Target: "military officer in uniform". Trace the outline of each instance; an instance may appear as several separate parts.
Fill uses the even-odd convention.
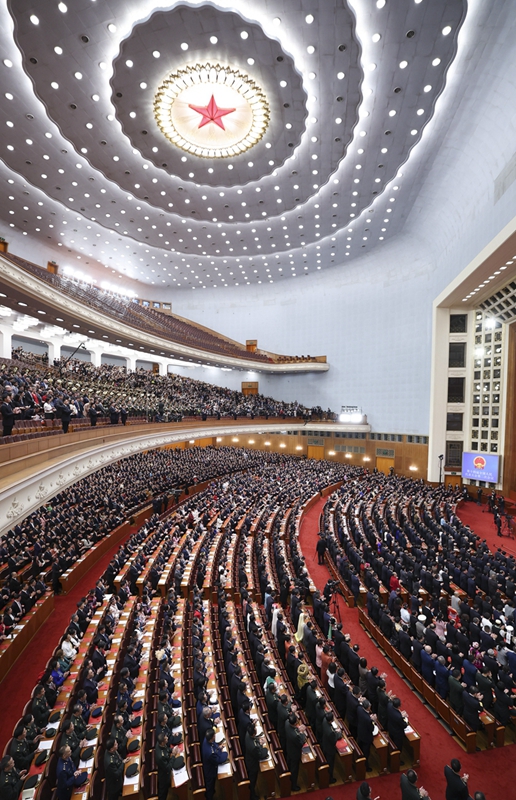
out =
[[[259,766],[260,762],[268,758],[268,749],[263,744],[263,739],[257,737],[256,724],[254,720],[248,723],[245,741],[245,762],[250,783],[250,800],[257,800],[257,796],[255,790],[259,772]]]
[[[9,755],[5,755],[0,762],[0,797],[4,800],[16,800],[18,799],[26,772],[24,771],[20,772],[15,768],[14,759]]]
[[[71,757],[77,769],[80,759],[81,748],[87,746],[87,739],[80,740],[75,731],[73,721],[69,719],[63,722],[63,732],[61,738],[61,747],[68,746],[71,751]]]
[[[37,742],[30,743],[26,737],[26,727],[18,726],[14,732],[13,739],[10,749],[10,755],[13,757],[16,768],[20,770],[28,770],[31,764],[34,752],[37,748]]]
[[[114,717],[113,725],[111,731],[110,736],[116,740],[118,744],[118,752],[123,759],[127,756],[127,740],[131,733],[124,726],[124,720],[122,716],[118,715]]]
[[[118,752],[118,744],[115,738],[110,737],[106,743],[106,750],[104,760],[107,800],[117,800],[122,792],[124,777],[124,761]]]
[[[34,697],[31,710],[36,725],[40,730],[46,727],[51,710],[46,699],[44,686],[40,684],[35,688]]]
[[[166,800],[171,783],[171,775],[172,769],[177,769],[184,765],[184,759],[179,754],[177,745],[171,749],[168,742],[168,734],[162,733],[157,736],[157,742],[155,754],[155,759],[158,770],[158,800]]]
[[[291,713],[285,725],[286,751],[287,764],[291,774],[291,785],[292,791],[299,791],[300,789],[297,782],[302,749],[307,739],[304,726],[298,726],[298,718],[295,713]]]

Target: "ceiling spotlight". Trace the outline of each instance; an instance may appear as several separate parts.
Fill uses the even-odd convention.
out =
[[[211,36],[210,39],[210,43],[214,45],[218,43],[218,38],[215,36]]]
[[[127,68],[132,68],[133,66],[133,61],[129,59],[125,61]]]
[[[159,57],[160,59],[160,51],[156,50],[154,50],[152,54],[154,58],[158,59]]]
[[[145,82],[141,82],[140,84],[140,88],[142,89],[146,89],[147,87],[147,83]]]
[[[13,64],[13,62],[9,59],[7,58],[3,60],[3,64],[8,68],[12,68]]]
[[[434,58],[432,62],[432,66],[437,66],[441,63],[441,59],[439,58]]]
[[[376,43],[380,41],[381,37],[382,36],[378,33],[374,33],[372,36],[372,39],[373,43]]]
[[[54,48],[54,52],[59,55],[62,55],[63,53],[63,49],[59,46],[55,46]]]
[[[432,90],[432,86],[430,85],[426,85],[424,88],[424,92],[427,93],[431,91]]]
[[[188,50],[189,46],[188,43],[184,42],[180,44],[180,46],[183,51],[184,51]]]
[[[305,22],[308,24],[312,24],[314,21],[314,17],[312,14],[308,14],[305,18]]]
[[[240,36],[243,40],[247,40],[249,35],[247,31],[243,30],[245,31],[241,31]]]
[[[405,60],[404,60],[399,63],[399,65],[400,69],[404,69],[408,66],[408,62]]]
[[[250,57],[247,59],[247,63],[251,66],[254,65],[255,61],[254,58]]]
[[[107,27],[109,32],[111,33],[115,33],[117,29],[115,24],[113,23],[109,23]]]
[[[78,80],[81,80],[82,78],[83,77],[81,72],[78,71],[74,73],[74,77]]]
[[[343,72],[338,72],[337,75],[338,80],[340,80],[344,79],[345,75],[345,73]]]
[[[34,14],[30,16],[30,20],[32,24],[36,26],[39,25],[39,18],[35,15]]]
[[[310,55],[314,53],[315,52],[315,48],[313,45],[309,45],[308,47],[307,45],[307,51]]]
[[[449,35],[452,29],[450,25],[446,26],[442,29],[442,34],[445,36]]]
[[[376,5],[378,9],[382,9],[384,8],[386,4],[386,0],[377,0]]]
[[[66,13],[68,9],[65,3],[63,2],[59,2],[58,4],[58,8],[61,13]]]

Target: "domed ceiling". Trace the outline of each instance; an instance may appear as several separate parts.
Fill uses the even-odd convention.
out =
[[[380,246],[400,230],[409,209],[410,181],[403,181],[403,165],[413,149],[437,146],[423,132],[446,85],[447,71],[456,56],[460,29],[466,14],[466,0],[321,0],[314,2],[155,3],[150,0],[1,1],[0,15],[3,61],[0,65],[2,126],[0,177],[6,198],[0,210],[7,239],[10,226],[63,251],[58,262],[123,288],[129,277],[151,286],[141,291],[155,297],[156,290],[195,289],[274,282],[314,272]]]

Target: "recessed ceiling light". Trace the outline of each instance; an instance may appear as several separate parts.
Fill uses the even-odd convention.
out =
[[[92,96],[92,100],[96,102],[98,102],[100,100],[100,96],[97,94],[93,94]]]
[[[74,73],[74,77],[78,80],[81,80],[82,78],[83,77],[81,72],[77,71]]]
[[[39,18],[35,15],[34,14],[30,16],[30,20],[32,24],[36,26],[39,25]]]
[[[314,21],[314,17],[312,14],[308,14],[305,18],[305,22],[308,24],[312,24]]]
[[[312,45],[310,45],[306,47],[308,54],[312,55],[315,51],[315,47]]]
[[[372,41],[375,43],[379,42],[381,38],[381,35],[378,33],[374,33],[372,36]]]
[[[428,84],[424,88],[424,92],[427,93],[431,91],[432,90],[432,86]]]
[[[408,62],[405,60],[404,60],[399,63],[399,65],[400,69],[404,69],[408,66]]]
[[[376,70],[377,65],[375,64],[377,63],[370,63],[368,66],[369,70],[372,71]]]
[[[183,51],[184,51],[188,50],[189,46],[188,43],[184,42],[180,44],[180,46]]]
[[[63,2],[59,2],[58,4],[58,8],[61,12],[62,13],[66,13],[68,9],[65,3]]]
[[[107,27],[109,32],[114,33],[115,33],[117,29],[115,24],[111,23],[109,23]]]
[[[382,9],[384,8],[386,4],[386,0],[377,0],[376,5],[378,9]]]
[[[345,75],[345,73],[343,72],[338,72],[337,75],[338,80],[340,80],[344,79]]]
[[[105,70],[107,68],[107,64],[105,62],[101,61],[100,63],[99,61],[99,68],[103,70]]]
[[[133,66],[133,61],[129,59],[127,59],[125,63],[128,68],[132,68]]]
[[[147,87],[147,83],[142,81],[140,84],[140,88],[142,89],[146,89]]]
[[[416,114],[420,116],[424,114],[424,109],[418,109]]]
[[[241,31],[240,36],[243,40],[247,40],[249,35],[247,31],[243,30],[245,31]]]
[[[62,55],[63,53],[63,49],[59,46],[55,46],[54,48],[54,52],[59,55]]]
[[[450,25],[446,26],[442,29],[442,34],[445,36],[449,35],[452,29]]]
[[[439,58],[434,58],[432,62],[432,66],[437,66],[441,63],[441,59]]]
[[[283,80],[279,83],[280,87],[285,88],[287,85],[287,81]]]
[[[411,129],[411,135],[413,136],[417,135],[418,131],[417,129],[413,129],[412,131]]]
[[[154,50],[152,54],[154,58],[158,59],[159,57],[160,59],[160,51],[156,50]]]
[[[58,90],[59,88],[59,84],[56,82],[54,81],[50,83],[52,89]]]
[[[394,117],[396,114],[397,113],[396,110],[390,110],[389,112],[389,116],[392,117]]]
[[[13,62],[9,59],[7,58],[3,60],[3,63],[6,67],[11,68],[12,68],[13,64]]]
[[[247,63],[251,66],[254,65],[255,61],[254,58],[251,57],[247,59]]]

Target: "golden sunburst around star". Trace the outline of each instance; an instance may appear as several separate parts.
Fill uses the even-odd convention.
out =
[[[263,91],[252,78],[243,72],[226,65],[206,63],[188,66],[169,75],[163,80],[156,93],[154,101],[154,116],[163,135],[172,143],[188,153],[204,158],[228,158],[244,153],[260,141],[267,130],[270,118],[269,104]],[[224,117],[224,124],[206,124],[216,119],[206,119],[204,125],[199,125],[199,108],[210,108],[210,102],[215,109],[231,110],[230,114]]]

